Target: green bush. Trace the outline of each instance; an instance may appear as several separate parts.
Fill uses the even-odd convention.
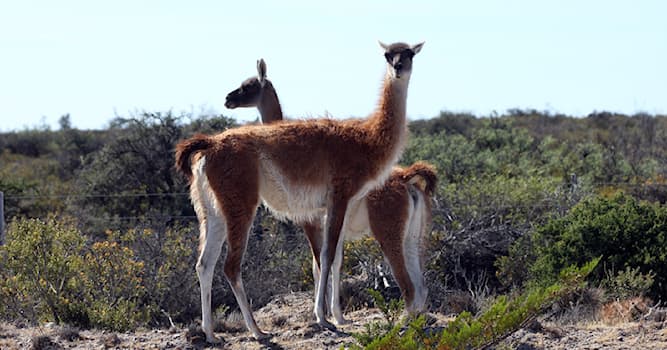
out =
[[[146,322],[147,310],[137,303],[144,297],[145,289],[142,285],[142,275],[143,263],[134,260],[133,252],[112,242],[97,242],[87,249],[85,237],[70,223],[52,218],[45,222],[35,219],[22,219],[11,223],[7,235],[7,244],[1,248],[3,263],[2,273],[5,277],[1,292],[8,303],[13,301],[17,305],[9,305],[3,302],[0,309],[12,313],[7,315],[12,319],[25,318],[32,322],[51,321],[86,327],[97,327],[118,330],[125,330]]]
[[[170,229],[160,234],[150,230],[130,231],[123,234],[112,233],[109,240],[86,244],[86,239],[71,223],[52,218],[45,222],[34,219],[20,219],[10,225],[7,232],[7,244],[0,248],[0,317],[15,320],[25,320],[33,323],[47,321],[70,324],[81,327],[94,327],[119,331],[123,331],[147,324],[168,324],[163,314],[174,315],[177,321],[189,322],[198,312],[198,296],[193,262],[196,252],[194,239],[175,229]]]
[[[33,159],[26,156],[0,151],[0,191],[4,192],[5,206],[5,217],[10,220],[15,217],[48,217],[49,213],[60,212],[67,206],[63,197],[48,195],[54,193],[68,193],[72,191],[68,183],[61,181],[59,171],[60,163],[54,158],[46,157]]]
[[[380,291],[368,288],[367,291],[372,298],[376,306],[382,313],[384,317],[384,321],[367,323],[363,332],[355,333],[352,335],[361,345],[366,346],[374,342],[378,338],[391,331],[395,328],[398,320],[403,311],[405,304],[404,300],[400,299],[391,299],[388,303]]]
[[[23,306],[16,310],[20,315],[13,315],[15,319],[21,315],[36,317],[31,321],[47,321],[79,323],[83,322],[82,315],[72,301],[81,296],[78,280],[81,276],[82,255],[85,245],[85,240],[71,224],[50,218],[47,222],[35,219],[24,219],[13,222],[9,225],[6,235],[6,245],[0,247],[4,262],[2,269],[6,277],[3,289],[8,301],[13,299]],[[32,312],[25,308],[33,308]],[[7,310],[7,304],[3,308]]]
[[[199,302],[199,287],[194,267],[197,256],[197,235],[192,229],[180,227],[171,228],[154,228],[132,229],[124,231],[113,231],[109,233],[108,239],[132,250],[135,259],[141,262],[143,275],[141,286],[146,290],[142,297],[143,305],[150,305],[151,323],[165,325],[169,325],[169,320],[165,314],[177,322],[189,322],[200,313]]]
[[[440,332],[429,333],[425,328],[425,320],[423,316],[410,321],[407,325],[407,330],[403,332],[403,325],[399,324],[384,334],[371,339],[356,337],[364,341],[362,345],[366,349],[445,349],[449,350],[487,348],[501,341],[517,330],[523,327],[555,302],[559,301],[584,287],[586,278],[599,262],[601,258],[596,258],[580,267],[572,266],[566,268],[559,272],[556,282],[548,286],[533,286],[517,296],[511,297],[500,295],[487,309],[475,316],[468,312],[462,312]],[[350,348],[359,348],[354,345]]]
[[[667,291],[667,207],[640,201],[621,192],[609,198],[600,196],[584,200],[563,217],[551,220],[545,225],[537,229],[531,239],[534,250],[534,261],[528,265],[529,278],[539,283],[548,283],[554,281],[559,270],[572,264],[580,264],[598,256],[603,256],[603,265],[617,270],[635,269],[642,274],[654,274],[654,282],[649,291],[649,296],[664,296]],[[593,276],[599,281],[604,278],[602,269],[598,269]]]
[[[356,288],[360,288],[360,291],[372,289],[384,284],[383,279],[389,277],[385,274],[391,274],[389,268],[385,262],[383,254],[377,241],[370,236],[359,239],[346,241],[344,243],[344,250],[342,272],[350,276],[360,275],[368,277],[361,281],[357,281],[361,284]],[[390,283],[393,283],[393,279],[389,278]]]
[[[640,272],[640,267],[632,268],[628,266],[625,270],[618,271],[615,275],[612,271],[606,271],[606,275],[601,284],[610,299],[626,299],[638,296],[644,296],[654,284],[655,274],[652,272],[644,273]]]
[[[96,195],[79,197],[70,205],[70,209],[80,218],[81,224],[86,225],[88,235],[100,235],[106,229],[109,221],[117,217],[171,216],[194,216],[194,211],[186,196],[178,195],[188,192],[186,179],[175,172],[173,153],[176,143],[195,131],[200,132],[212,132],[211,128],[220,128],[214,131],[221,131],[235,124],[232,120],[221,116],[212,118],[202,117],[192,120],[192,127],[184,125],[189,116],[183,114],[179,115],[168,113],[146,113],[130,118],[117,118],[112,121],[108,134],[109,140],[97,151],[91,154],[81,166],[77,179],[79,191]],[[116,228],[129,228],[135,226],[117,222]],[[199,128],[192,131],[191,127]]]
[[[134,253],[131,249],[121,246],[115,242],[106,241],[94,243],[84,258],[84,262],[81,269],[83,277],[83,298],[79,300],[83,302],[82,309],[85,309],[92,327],[102,328],[120,331],[128,330],[146,323],[152,305],[140,305],[146,293],[146,289],[142,283],[144,263],[134,260]]]
[[[548,215],[551,211],[558,209],[559,205],[567,205],[564,195],[557,191],[562,183],[560,179],[536,176],[516,177],[509,177],[502,175],[480,177],[471,177],[460,182],[443,185],[440,200],[452,205],[452,221],[448,228],[455,230],[463,228],[467,222],[484,218],[492,218],[496,224],[511,224],[518,226],[527,222],[538,223],[544,215]]]

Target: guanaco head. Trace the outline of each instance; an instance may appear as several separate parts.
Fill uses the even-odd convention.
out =
[[[411,46],[401,42],[388,45],[381,42],[379,42],[380,46],[385,50],[384,56],[388,64],[388,71],[392,78],[396,79],[409,78],[412,68],[412,59],[421,49],[424,43],[424,42]]]
[[[266,77],[266,64],[263,59],[257,60],[257,69],[258,73],[257,77],[251,77],[242,82],[241,86],[229,93],[226,97],[225,107],[232,109],[239,107],[254,107],[259,104],[263,94],[266,91],[273,88],[271,82]]]

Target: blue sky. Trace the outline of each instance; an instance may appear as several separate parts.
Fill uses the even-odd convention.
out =
[[[142,0],[90,1],[7,1],[0,2],[0,131],[19,130],[45,123],[56,129],[59,116],[68,113],[75,128],[104,128],[115,115],[128,117],[141,111],[217,112],[242,120],[256,119],[256,110],[226,110],[223,97],[244,79],[254,74],[256,59],[264,58],[286,115],[293,117],[316,117],[327,113],[337,118],[366,116],[375,106],[385,65],[377,41],[427,42],[415,59],[408,101],[408,114],[411,119],[436,117],[441,110],[471,112],[480,116],[513,108],[531,108],[580,116],[596,111],[667,113],[667,1],[574,1],[570,0],[552,1],[344,1],[156,1]]]

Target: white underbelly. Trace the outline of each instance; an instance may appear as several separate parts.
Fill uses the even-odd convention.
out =
[[[277,216],[281,219],[287,218],[295,221],[300,222],[322,216],[325,205],[326,193],[326,186],[306,185],[292,183],[289,179],[285,178],[271,161],[267,160],[263,160],[260,165],[259,186],[259,194],[264,204]]]
[[[315,220],[322,220],[322,228],[326,224],[326,203],[327,189],[325,185],[296,185],[282,175],[277,166],[268,159],[261,160],[259,180],[259,194],[265,206],[276,216],[280,219],[289,219],[299,223]],[[368,216],[368,210],[365,196],[358,195],[353,197],[348,205],[342,233],[346,239],[356,239],[370,234],[370,228]],[[362,187],[362,192],[367,192],[374,187],[374,183],[369,183]]]
[[[368,211],[365,198],[355,202],[351,202],[348,207],[344,223],[343,232],[344,238],[350,240],[357,239],[370,234],[370,228],[368,216]]]

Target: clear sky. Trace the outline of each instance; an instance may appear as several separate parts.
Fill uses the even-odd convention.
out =
[[[170,1],[166,0],[62,1],[0,0],[0,131],[20,130],[46,123],[55,129],[61,115],[70,113],[73,126],[86,129],[105,127],[114,116],[130,116],[140,111],[217,112],[245,121],[257,118],[256,110],[226,110],[223,97],[256,71],[256,59],[263,57],[287,117],[315,117],[327,113],[337,118],[364,117],[374,109],[385,67],[378,41],[427,42],[415,59],[408,101],[408,115],[411,119],[436,117],[441,110],[471,112],[480,116],[515,108],[531,108],[580,116],[596,111],[667,113],[667,1],[615,0],[377,1],[364,0],[310,1]]]

